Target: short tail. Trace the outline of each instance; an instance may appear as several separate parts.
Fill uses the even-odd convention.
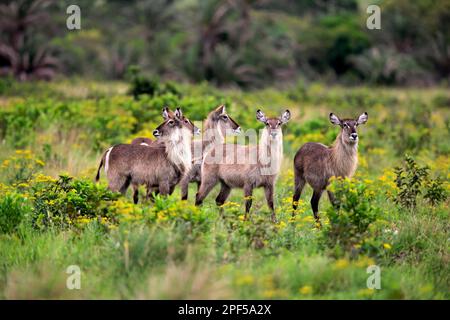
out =
[[[102,167],[105,163],[105,159],[107,152],[108,154],[109,148],[103,155],[100,162],[97,173],[95,180],[97,182],[99,181],[100,177],[100,172]]]

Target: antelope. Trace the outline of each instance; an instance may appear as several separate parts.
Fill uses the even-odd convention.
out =
[[[245,219],[248,215],[252,204],[252,194],[254,188],[263,187],[265,191],[265,196],[269,207],[272,212],[272,220],[276,221],[273,198],[274,186],[281,165],[283,153],[283,143],[281,126],[288,122],[290,118],[290,113],[287,109],[280,117],[274,118],[267,118],[260,109],[256,113],[257,120],[263,122],[265,126],[263,130],[259,144],[256,146],[251,146],[223,144],[214,146],[205,156],[202,163],[201,172],[201,184],[198,192],[196,196],[196,205],[201,205],[204,199],[216,184],[220,182],[221,188],[216,200],[216,204],[220,206],[224,204],[228,197],[232,188],[240,188],[244,190],[245,200]],[[236,163],[235,156],[243,158],[243,163]],[[215,160],[217,154],[223,154],[222,160],[217,161]]]
[[[197,182],[197,189],[199,188],[201,176],[201,166],[202,160],[207,151],[211,149],[214,144],[223,144],[225,141],[225,135],[228,129],[236,133],[240,133],[240,127],[226,112],[225,105],[220,105],[209,113],[204,124],[203,129],[204,134],[201,140],[196,140],[192,142],[192,152],[193,166],[182,179],[180,183],[182,200],[187,200],[188,196],[188,187],[190,182]]]
[[[104,162],[108,183],[108,188],[113,191],[125,194],[130,184],[133,185],[134,191],[133,199],[136,204],[138,200],[137,186],[144,184],[147,188],[147,192],[157,187],[158,192],[163,195],[171,194],[185,172],[189,170],[192,165],[191,154],[191,141],[196,128],[188,119],[184,118],[180,107],[172,114],[166,107],[163,112],[165,121],[154,130],[153,135],[159,140],[148,146],[134,144],[121,144],[111,147],[106,151],[98,169],[96,180],[100,179],[100,170]]]
[[[358,162],[358,156],[357,152],[358,140],[357,127],[362,124],[366,123],[369,115],[365,112],[355,120],[351,119],[342,119],[330,112],[329,119],[332,124],[341,126],[341,130],[332,147],[328,147],[322,144],[309,142],[304,144],[297,152],[294,159],[295,189],[293,197],[293,204],[294,214],[303,189],[306,182],[313,188],[313,195],[311,199],[311,205],[314,216],[317,222],[320,222],[318,212],[319,201],[323,192],[327,187],[332,176],[341,177],[352,177],[357,168]],[[328,196],[331,203],[336,206],[336,202],[332,192],[328,190]]]

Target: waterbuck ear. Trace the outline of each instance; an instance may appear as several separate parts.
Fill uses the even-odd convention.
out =
[[[289,110],[285,110],[285,112],[281,115],[280,119],[283,124],[287,123],[290,119],[291,118],[291,114]]]
[[[217,115],[220,115],[225,113],[226,112],[225,105],[221,105],[217,107],[215,111]]]
[[[335,125],[341,125],[341,121],[338,116],[337,117],[334,113],[330,113],[329,118],[331,123]]]
[[[182,118],[183,114],[180,107],[177,107],[175,112],[175,116],[180,119]]]
[[[364,112],[364,113],[360,115],[356,121],[357,121],[358,125],[363,124],[365,124],[366,123],[368,119],[368,115],[367,112]]]
[[[170,117],[169,116],[170,111],[168,107],[164,107],[162,113],[162,115],[165,121],[166,120]]]
[[[264,123],[268,122],[267,121],[267,118],[266,117],[262,111],[258,109],[256,113],[256,119]]]

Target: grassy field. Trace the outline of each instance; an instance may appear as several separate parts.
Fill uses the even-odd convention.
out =
[[[127,85],[122,83],[93,83],[75,80],[56,83],[10,84],[1,87],[0,112],[0,298],[60,299],[64,298],[161,299],[233,298],[276,299],[450,299],[450,228],[448,194],[450,190],[450,93],[447,88],[411,89],[326,87],[320,84],[298,85],[285,90],[269,89],[248,92],[215,89],[205,85],[177,85],[173,90],[135,100],[127,94]],[[202,207],[195,207],[193,201],[196,190],[192,184],[188,202],[181,202],[179,189],[169,198],[156,198],[155,203],[132,204],[131,195],[122,197],[107,191],[105,179],[99,185],[93,182],[102,151],[116,143],[128,142],[136,136],[151,136],[151,132],[161,121],[162,106],[182,106],[185,114],[199,126],[207,113],[220,103],[225,103],[231,116],[245,129],[263,127],[255,118],[255,111],[260,107],[269,115],[276,115],[288,107],[293,117],[284,130],[284,161],[275,194],[275,205],[279,223],[273,224],[261,190],[255,191],[251,221],[243,221],[243,192],[235,189],[220,216],[214,200],[218,190],[212,191]],[[332,144],[339,130],[328,122],[328,113],[333,112],[342,117],[356,117],[364,110],[370,115],[367,124],[360,127],[359,166],[354,180],[333,180],[332,187],[343,205],[337,212],[323,196],[320,207],[324,227],[316,228],[309,204],[311,189],[305,188],[296,216],[292,217],[293,172],[292,165],[293,156],[303,143],[310,141]],[[67,268],[72,265],[79,266],[81,273],[81,290],[69,290],[66,286]],[[366,270],[369,265],[379,265],[381,272],[381,290],[372,290],[365,285],[370,274]]]

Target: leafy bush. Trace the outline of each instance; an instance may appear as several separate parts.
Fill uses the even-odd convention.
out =
[[[425,199],[433,206],[435,206],[444,201],[447,199],[447,193],[443,185],[443,181],[438,177],[437,179],[432,179],[427,183],[426,187],[426,191],[424,195],[424,199]]]
[[[25,215],[29,213],[31,209],[29,205],[27,200],[22,196],[14,193],[10,193],[3,196],[0,200],[0,233],[4,233],[8,234],[14,232],[17,228],[23,219],[24,219]]]
[[[43,228],[52,226],[65,227],[76,224],[78,218],[89,218],[108,217],[108,208],[112,202],[117,199],[119,195],[108,190],[103,186],[97,185],[90,181],[72,178],[66,175],[62,175],[57,179],[41,175],[37,175],[31,183],[31,192],[33,199],[33,217],[34,225],[39,228]]]
[[[34,155],[30,150],[16,150],[14,155],[4,160],[3,161],[0,167],[0,172],[5,180],[6,183],[10,184],[14,184],[20,187],[20,184],[26,182],[31,179],[32,175],[37,172],[45,166],[45,163]]]
[[[323,229],[322,233],[324,242],[329,248],[333,249],[335,254],[339,256],[345,252],[353,254],[363,252],[371,253],[375,252],[381,247],[381,243],[374,238],[374,232],[371,228],[380,217],[381,213],[381,209],[374,205],[375,192],[369,188],[366,184],[360,181],[356,180],[337,178],[332,178],[329,190],[334,193],[336,200],[336,206],[330,206],[326,212],[329,222]]]
[[[129,92],[136,99],[138,99],[140,95],[146,94],[150,96],[161,95],[167,93],[171,93],[179,97],[180,92],[175,84],[171,82],[164,84],[160,83],[157,78],[147,78],[141,75],[138,66],[133,66],[129,68],[130,87]]]
[[[395,181],[397,187],[399,191],[394,199],[395,202],[408,209],[412,209],[416,208],[418,198],[421,194],[423,199],[427,201],[430,205],[435,206],[447,199],[447,192],[444,186],[444,183],[439,175],[436,179],[430,178],[429,167],[427,166],[422,167],[410,156],[406,154],[403,166],[396,167],[395,172],[396,176]]]
[[[424,182],[427,178],[429,173],[428,174],[429,167],[420,167],[412,157],[406,154],[404,166],[400,166],[395,168],[396,178],[395,182],[399,190],[395,202],[407,208],[411,209],[416,207],[417,198],[422,192],[422,186]]]

